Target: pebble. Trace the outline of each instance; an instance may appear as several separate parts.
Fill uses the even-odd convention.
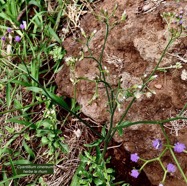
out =
[[[162,87],[162,85],[160,84],[155,84],[154,87],[158,89],[161,89]]]

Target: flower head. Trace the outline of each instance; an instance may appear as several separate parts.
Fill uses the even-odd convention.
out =
[[[134,169],[135,170],[132,170],[130,175],[135,178],[137,178],[139,175],[139,171]]]
[[[164,186],[161,182],[159,185],[160,186]]]
[[[20,42],[21,40],[22,39],[18,36],[16,36],[15,39],[16,42]]]
[[[20,24],[20,27],[22,30],[26,29],[26,21],[22,21],[22,24]]]
[[[177,170],[176,169],[175,165],[174,165],[171,163],[170,162],[167,166],[167,171],[173,173]]]
[[[152,144],[155,149],[160,149],[162,146],[161,140],[157,139],[153,140]]]
[[[2,36],[1,40],[4,41],[6,40],[6,37],[4,36]]]
[[[136,162],[138,161],[139,157],[137,154],[138,153],[131,154],[131,158],[130,156],[131,161]]]
[[[182,25],[183,24],[183,20],[180,20],[179,23],[179,25]]]
[[[174,144],[174,151],[179,153],[183,152],[186,148],[185,144],[177,142],[177,143]]]
[[[7,32],[10,33],[12,32],[12,29],[11,28],[7,28]]]

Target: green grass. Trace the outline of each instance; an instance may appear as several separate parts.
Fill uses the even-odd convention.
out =
[[[21,0],[13,1],[9,0],[7,1],[0,1],[0,35],[5,37],[7,41],[1,41],[0,58],[0,67],[1,77],[0,86],[1,92],[0,105],[1,123],[0,127],[1,139],[0,160],[1,158],[3,174],[1,178],[0,184],[9,185],[13,179],[14,185],[18,185],[22,180],[18,177],[27,177],[27,175],[17,175],[16,170],[16,164],[23,163],[51,163],[55,164],[63,160],[62,154],[68,153],[68,145],[64,143],[64,138],[60,127],[56,125],[60,122],[56,119],[59,108],[56,103],[57,102],[66,109],[70,109],[62,98],[55,96],[56,91],[56,87],[54,79],[61,66],[61,62],[65,54],[62,44],[64,36],[59,37],[59,33],[62,22],[65,19],[66,1],[56,1],[53,5],[49,2],[40,0],[36,1],[33,0],[29,1]],[[31,180],[34,184],[39,183],[45,186],[45,183],[41,176],[36,176]],[[27,24],[26,29],[21,30],[20,25],[24,19]],[[15,36],[21,37],[21,42],[15,42]],[[6,28],[11,28],[12,32],[8,33]]]

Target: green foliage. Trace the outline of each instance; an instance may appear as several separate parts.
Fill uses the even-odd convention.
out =
[[[88,186],[93,184],[97,186],[110,186],[114,185],[113,182],[115,180],[114,171],[113,169],[109,168],[106,167],[106,163],[107,165],[110,161],[110,159],[104,160],[105,159],[100,159],[102,155],[100,150],[99,147],[95,147],[97,148],[96,152],[97,152],[96,156],[92,156],[89,152],[85,151],[84,154],[85,155],[81,155],[80,160],[81,162],[77,172],[76,183],[70,185],[73,186],[76,184],[82,186]]]

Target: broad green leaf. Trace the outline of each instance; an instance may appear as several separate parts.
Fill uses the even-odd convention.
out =
[[[94,182],[96,186],[99,186],[105,183],[99,178],[95,178],[94,181]]]
[[[49,142],[48,138],[45,136],[43,136],[41,140],[41,143],[44,145],[48,144]]]

